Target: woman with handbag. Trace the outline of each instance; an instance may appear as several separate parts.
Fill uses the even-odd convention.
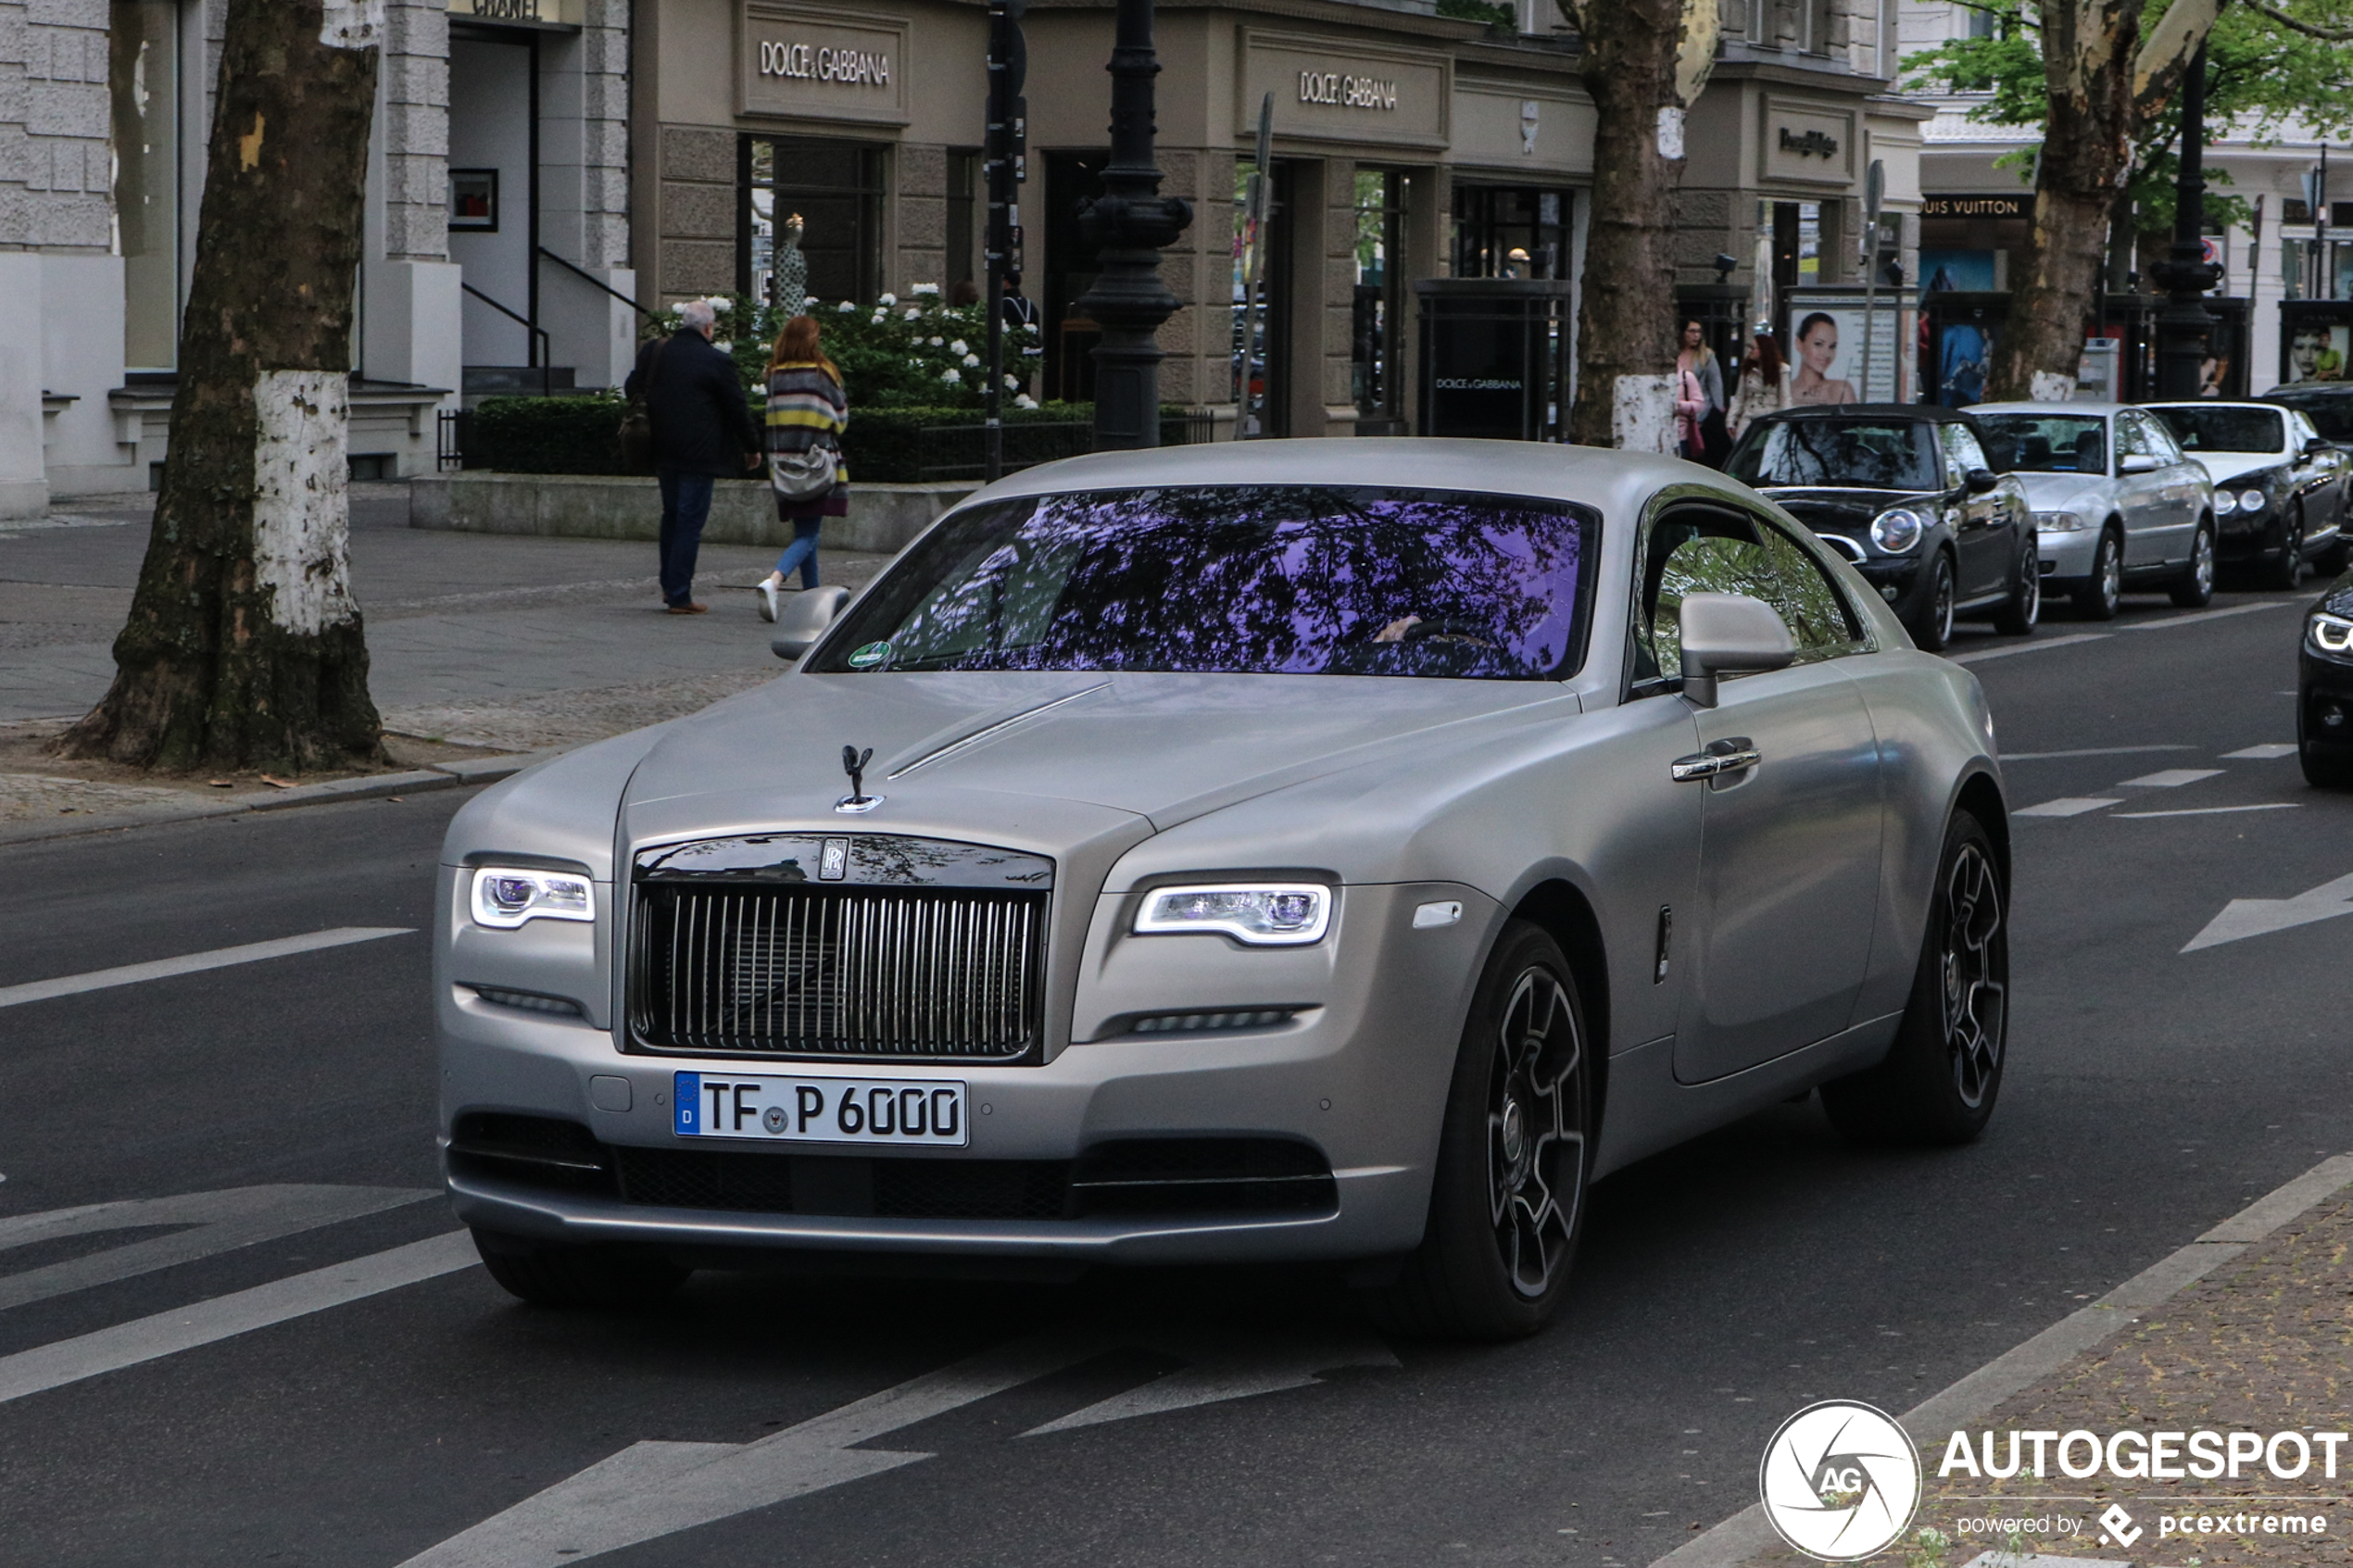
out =
[[[811,315],[790,318],[780,332],[772,353],[767,383],[766,423],[772,483],[781,521],[793,523],[795,535],[768,578],[759,585],[763,619],[774,623],[778,616],[778,595],[787,576],[798,567],[804,591],[820,585],[816,553],[823,519],[848,514],[848,473],[840,458],[839,438],[849,416],[839,370],[821,353],[819,322]]]

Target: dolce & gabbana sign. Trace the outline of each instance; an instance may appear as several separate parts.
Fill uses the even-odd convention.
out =
[[[738,109],[741,114],[903,123],[907,120],[904,58],[908,26],[903,19],[841,11],[819,11],[751,0],[743,9],[738,49]]]
[[[1246,136],[1254,131],[1259,104],[1271,93],[1276,134],[1307,139],[1443,147],[1449,134],[1452,59],[1343,40],[1243,30],[1239,38],[1241,92],[1237,94],[1237,132]]]

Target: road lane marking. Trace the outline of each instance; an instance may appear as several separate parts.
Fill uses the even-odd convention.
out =
[[[2070,817],[2122,803],[2119,797],[2061,797],[2015,810],[2010,814],[2014,817]]]
[[[2160,771],[2124,781],[2114,787],[2150,788],[2169,788],[2179,787],[2220,775],[2225,771],[2214,769],[2172,769]]]
[[[415,928],[345,927],[35,982],[0,988],[0,1007],[8,1007],[104,989],[411,934]]]
[[[2120,630],[2136,632],[2167,629],[2242,615],[2303,602],[2298,600],[2273,600],[2244,604],[2121,626]]]
[[[0,1253],[36,1242],[129,1229],[170,1225],[190,1228],[55,1263],[0,1276],[0,1311],[203,1258],[437,1197],[433,1190],[282,1184],[99,1204],[0,1219]]]
[[[2264,743],[2224,754],[2222,759],[2257,760],[2276,759],[2295,755],[2299,750],[2296,743]]]
[[[2353,913],[2353,874],[2326,883],[2286,899],[2233,899],[2180,950],[2184,953]]]
[[[2135,820],[2219,814],[2230,814],[2283,809],[2300,809],[2299,803],[2264,803],[2246,805],[2114,813],[2118,820]]]
[[[2353,1183],[2353,1156],[2339,1155],[2320,1162],[2094,1301],[1954,1383],[1896,1418],[1924,1450],[1934,1451],[1950,1433],[1980,1423],[1998,1406],[2130,1327],[2191,1286]],[[1653,1562],[1649,1568],[1736,1568],[1781,1543],[1758,1504],[1752,1505]]]
[[[1031,1436],[1314,1385],[1324,1371],[1360,1366],[1396,1367],[1399,1361],[1386,1344],[1365,1334],[1257,1335],[1232,1338],[1192,1332],[1133,1334],[1090,1327],[1042,1334],[999,1347],[748,1444],[641,1441],[410,1559],[400,1568],[555,1568],[914,1463],[934,1455],[859,1446],[1127,1346],[1161,1350],[1190,1363],[1182,1369],[1023,1434]]]
[[[2147,745],[2060,750],[2032,753],[2005,754],[1999,759],[2005,764],[2019,761],[2070,759],[2193,750],[2196,748],[2187,745]]]
[[[2033,639],[1990,649],[1984,649],[1949,657],[1951,662],[1966,665],[2020,653],[2055,648],[2106,639],[2114,634],[2106,633],[2083,633],[2051,638]]]
[[[469,1232],[459,1230],[0,1358],[0,1402],[6,1402],[165,1357],[467,1268],[478,1261]]]

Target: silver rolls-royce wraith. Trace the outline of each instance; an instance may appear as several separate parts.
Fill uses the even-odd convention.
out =
[[[786,613],[791,672],[695,716],[587,746],[487,790],[452,822],[439,874],[436,991],[447,1188],[502,1285],[549,1304],[645,1298],[703,1267],[865,1253],[1022,1267],[1264,1260],[1333,1261],[1399,1326],[1472,1337],[1532,1332],[1558,1302],[1593,1179],[1674,1142],[1819,1085],[1834,1124],[1854,1138],[1953,1143],[1982,1130],[1999,1092],[2006,1034],[2007,825],[1989,712],[1970,673],[1920,651],[1855,569],[1751,490],[1667,458],[1530,444],[1341,439],[1101,454],[1026,472],[981,491],[934,525],[846,608],[817,589]]]

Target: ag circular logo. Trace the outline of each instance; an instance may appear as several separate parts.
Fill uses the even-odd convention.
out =
[[[1871,1405],[1832,1399],[1806,1407],[1785,1422],[1768,1445],[1760,1469],[1760,1499],[1768,1521],[1790,1547],[1824,1562],[1853,1562],[1881,1551],[1901,1537],[1911,1522],[1923,1487],[1920,1463],[1913,1442],[1894,1419]]]

